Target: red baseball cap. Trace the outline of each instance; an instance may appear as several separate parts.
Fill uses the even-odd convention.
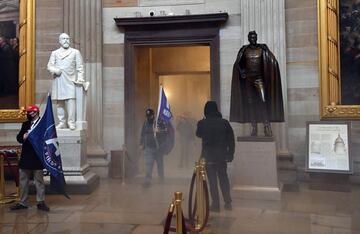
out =
[[[29,113],[35,111],[38,113],[40,112],[40,110],[38,106],[34,105],[30,105],[26,108],[26,112]]]

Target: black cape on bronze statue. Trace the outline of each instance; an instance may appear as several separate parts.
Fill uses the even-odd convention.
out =
[[[278,63],[275,57],[265,44],[258,44],[263,50],[264,78],[265,94],[266,106],[268,115],[267,120],[260,109],[261,107],[255,103],[253,106],[249,106],[246,96],[245,85],[245,79],[240,77],[240,62],[245,50],[249,45],[243,46],[239,51],[235,62],[233,68],[230,110],[230,122],[248,123],[253,121],[250,117],[250,108],[255,108],[256,118],[255,122],[262,122],[266,120],[270,122],[284,122],[284,114],[282,93],[281,82],[281,78]]]

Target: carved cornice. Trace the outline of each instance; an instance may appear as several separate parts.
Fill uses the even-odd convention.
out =
[[[1,110],[0,113],[0,122],[21,122],[25,121],[26,117],[26,112],[24,108],[20,109],[8,110]]]
[[[228,13],[217,13],[215,14],[207,14],[187,15],[165,16],[141,17],[136,17],[114,18],[114,19],[118,27],[123,27],[125,28],[134,26],[155,25],[183,24],[206,23],[222,23],[227,21],[228,17]]]
[[[323,118],[340,119],[360,119],[360,109],[358,105],[327,105],[329,106],[325,106],[323,112]]]

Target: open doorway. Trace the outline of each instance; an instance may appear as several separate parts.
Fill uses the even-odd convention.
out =
[[[170,105],[173,116],[173,124],[175,128],[175,144],[172,152],[164,157],[165,177],[191,177],[194,162],[200,157],[201,141],[195,137],[196,124],[198,120],[202,118],[204,104],[211,99],[210,56],[210,47],[207,45],[179,45],[175,46],[136,46],[134,49],[134,55],[135,99],[133,103],[135,112],[133,120],[135,124],[134,140],[139,143],[141,128],[145,118],[145,109],[150,108],[156,111],[158,103],[160,85],[163,86]],[[143,167],[142,156],[137,163],[141,173]]]
[[[176,75],[186,75],[202,74],[206,72],[210,73],[210,99],[220,103],[220,58],[219,53],[220,39],[219,35],[220,27],[227,21],[229,17],[227,13],[216,13],[212,14],[185,15],[154,17],[133,17],[114,18],[116,24],[120,30],[125,32],[124,39],[124,100],[125,106],[124,123],[125,137],[124,141],[129,157],[129,161],[128,168],[129,176],[133,176],[137,171],[140,157],[139,150],[139,126],[141,126],[144,120],[144,108],[148,106],[156,107],[157,105],[159,82],[161,76]],[[157,51],[166,50],[181,50],[181,47],[190,48],[182,51],[188,51],[196,57],[196,63],[188,62],[188,66],[180,66],[184,61],[188,61],[188,54],[184,53],[177,54],[172,58],[168,57],[156,58]],[[171,72],[155,73],[153,61],[158,61],[157,66],[177,68],[184,67],[186,68],[177,72]],[[206,69],[189,69],[195,65],[198,67],[206,67]],[[205,55],[199,50],[206,50]],[[197,63],[202,61],[202,66]]]

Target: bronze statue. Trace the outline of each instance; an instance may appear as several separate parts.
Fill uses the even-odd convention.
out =
[[[257,43],[257,35],[255,31],[251,31],[248,35],[249,44],[242,47],[239,51],[235,62],[233,68],[230,115],[230,122],[251,123],[252,129],[251,136],[257,136],[257,123],[262,122],[264,125],[264,130],[265,136],[272,136],[272,134],[270,122],[284,122],[284,114],[282,93],[280,73],[278,63],[275,57],[266,45]]]

